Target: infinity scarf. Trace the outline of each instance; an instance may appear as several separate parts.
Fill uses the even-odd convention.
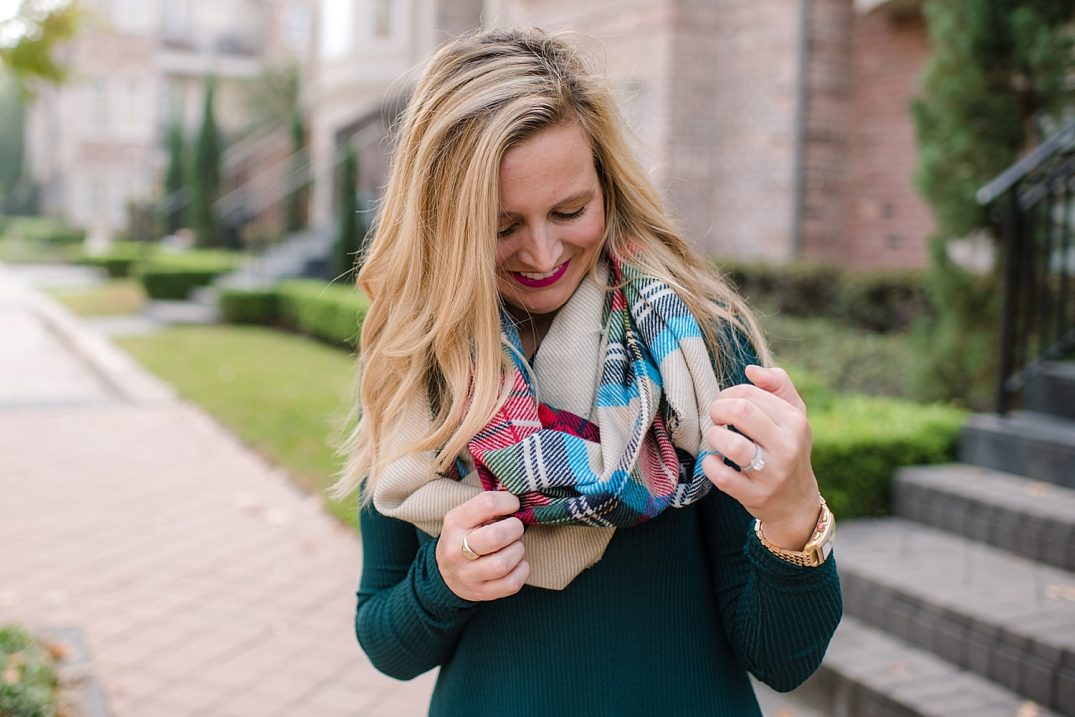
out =
[[[587,275],[569,301],[560,309],[540,347],[540,355],[533,368],[527,366],[514,323],[503,313],[503,344],[514,365],[511,394],[486,426],[468,444],[468,450],[448,475],[435,475],[432,453],[408,455],[390,464],[374,487],[373,502],[381,513],[410,522],[431,535],[438,535],[446,512],[484,490],[508,490],[520,498],[519,518],[528,526],[522,537],[531,571],[527,584],[559,590],[600,559],[616,527],[634,526],[672,507],[681,507],[701,499],[712,486],[701,470],[703,434],[712,424],[706,409],[720,389],[698,322],[671,288],[627,264],[614,261],[608,266],[612,289],[607,291]],[[404,415],[401,440],[421,438],[431,425],[431,410],[426,400],[414,400]]]

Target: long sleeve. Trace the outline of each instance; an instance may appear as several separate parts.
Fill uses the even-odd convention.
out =
[[[820,566],[812,568],[791,564],[770,553],[758,540],[752,529],[753,518],[737,501],[719,490],[713,490],[702,502],[702,519],[713,568],[714,585],[726,634],[742,664],[760,680],[779,691],[788,691],[799,685],[817,669],[842,615],[842,600],[834,553]]]
[[[458,597],[446,585],[440,573],[435,556],[437,538],[421,541],[414,526],[382,515],[372,505],[361,510],[360,523],[363,547],[363,568],[357,599],[355,629],[359,643],[377,669],[393,678],[409,680],[443,663],[454,650],[459,635],[477,605]]]
[[[761,681],[780,691],[788,691],[798,686],[818,668],[842,615],[842,598],[834,553],[820,566],[812,568],[794,565],[774,555],[761,544],[753,530],[753,518],[739,502],[716,488],[701,503],[702,518],[724,630],[742,664]],[[740,351],[725,368],[725,386],[746,383],[745,366],[758,361],[747,341],[739,341]]]

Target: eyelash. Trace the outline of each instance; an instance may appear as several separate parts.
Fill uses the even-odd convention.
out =
[[[587,208],[586,204],[577,210],[569,213],[555,212],[554,215],[557,219],[567,221],[573,220],[582,216],[585,212]],[[503,238],[508,236],[515,231],[518,225],[517,224],[513,224],[497,233],[498,238]]]

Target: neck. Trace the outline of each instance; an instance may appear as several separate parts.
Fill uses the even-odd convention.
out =
[[[508,312],[517,322],[516,326],[522,347],[527,359],[532,358],[550,327],[556,313],[534,315],[509,305]]]

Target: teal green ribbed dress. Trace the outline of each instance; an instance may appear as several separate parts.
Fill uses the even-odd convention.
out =
[[[736,500],[714,488],[705,498],[685,508],[668,510],[638,527],[617,529],[602,559],[560,592],[527,586],[516,595],[489,602],[469,602],[454,595],[442,579],[435,558],[436,540],[407,523],[381,515],[372,505],[360,512],[364,555],[355,622],[357,639],[377,670],[404,681],[437,667],[441,667],[429,710],[431,716],[522,717],[531,715],[752,717],[761,714],[746,671],[781,692],[795,688],[818,667],[843,611],[835,553],[821,567],[804,569],[769,553],[753,534],[753,519]]]

